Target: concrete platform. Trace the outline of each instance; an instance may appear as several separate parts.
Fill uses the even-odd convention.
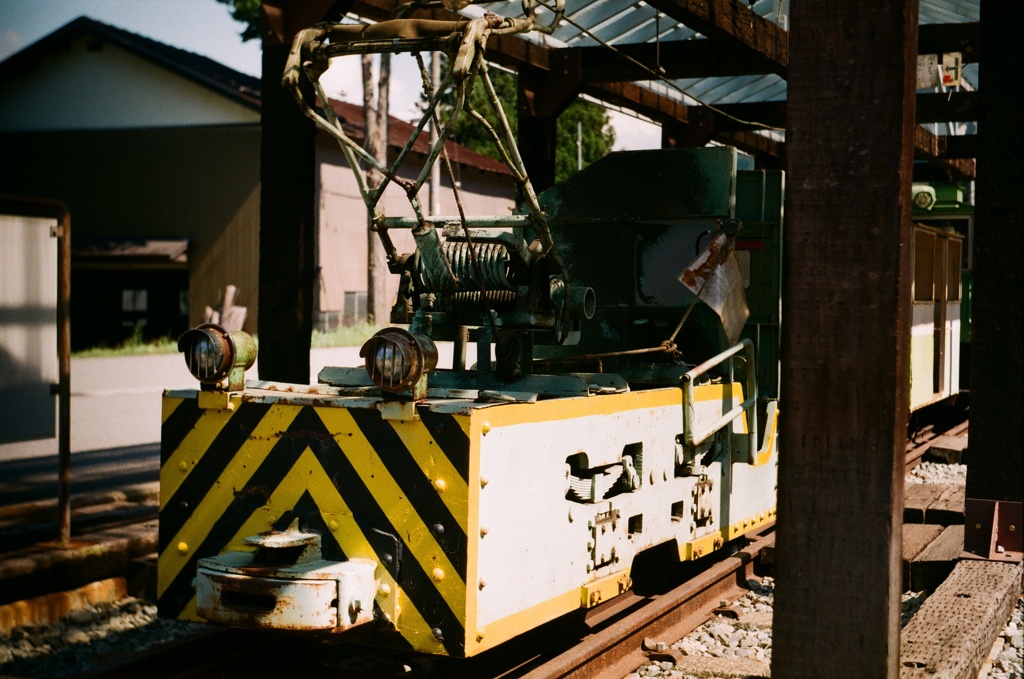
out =
[[[77,495],[72,498],[72,539],[70,545],[62,546],[57,542],[56,499],[0,507],[0,608],[0,631],[29,621],[42,622],[85,604],[144,592],[148,583],[145,565],[136,562],[157,551],[157,523],[155,516],[159,485],[154,482],[96,494]],[[150,518],[140,522],[141,515]]]

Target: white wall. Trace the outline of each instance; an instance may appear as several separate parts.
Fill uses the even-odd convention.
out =
[[[56,437],[56,398],[50,394],[50,386],[58,382],[57,339],[57,238],[51,236],[50,227],[56,225],[56,220],[5,215],[0,215],[0,254],[0,352],[0,444]]]
[[[0,131],[100,129],[259,123],[259,113],[228,99],[224,96],[110,43],[93,37],[84,36],[72,42],[69,50],[47,57],[28,72],[14,77],[0,89]]]
[[[317,215],[319,231],[316,259],[320,272],[314,312],[339,311],[343,309],[345,292],[367,291],[367,211],[357,187],[354,176],[333,140],[326,140],[318,145],[319,182]],[[467,216],[508,215],[513,205],[514,184],[511,177],[457,165],[456,179],[461,183],[460,194]],[[413,212],[402,190],[392,184],[386,191],[381,206],[386,216],[412,216]],[[457,209],[450,183],[442,171],[441,214],[458,215]],[[389,232],[399,254],[413,252],[415,248],[410,232],[406,230],[394,230]],[[397,293],[399,276],[389,275],[388,294],[392,300]],[[419,170],[418,157],[416,165],[408,162],[401,176],[412,179]],[[419,194],[421,202],[427,210],[428,191],[425,185]]]

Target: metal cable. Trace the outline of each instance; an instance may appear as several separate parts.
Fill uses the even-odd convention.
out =
[[[568,15],[563,15],[561,19],[625,60],[641,69],[655,80],[662,82],[667,86],[685,96],[689,97],[702,106],[728,119],[740,124],[773,131],[785,131],[785,128],[768,125],[760,122],[747,120],[737,117],[719,109],[688,92],[656,70],[651,68],[605,41],[583,26],[573,20]],[[537,0],[539,4],[550,10],[555,11],[543,0]],[[660,52],[660,40],[655,50]]]

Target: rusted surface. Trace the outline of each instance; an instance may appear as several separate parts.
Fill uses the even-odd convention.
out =
[[[1019,502],[1000,501],[966,498],[964,548],[968,553],[992,560],[1019,562],[1024,558],[1024,546],[1022,546],[1022,532],[1024,532],[1024,505]]]
[[[45,625],[54,623],[72,611],[80,609],[87,605],[116,601],[127,596],[126,582],[124,577],[113,577],[88,584],[72,590],[55,592],[30,599],[22,600],[0,605],[0,632],[7,633],[17,626],[27,624]]]
[[[934,445],[939,444],[944,437],[957,437],[966,435],[969,427],[969,422],[966,420],[947,430],[937,432],[931,428],[926,431],[916,434],[906,443],[906,470],[909,471],[920,464],[921,459]]]
[[[569,651],[536,668],[525,676],[530,679],[566,677],[623,676],[644,661],[642,643],[645,637],[678,639],[690,632],[706,620],[723,599],[738,597],[744,590],[745,583],[753,574],[753,563],[763,546],[771,542],[775,536],[767,536],[759,539],[751,545],[712,567],[696,578],[675,589],[639,611],[587,639]]]
[[[365,368],[372,381],[383,390],[393,394],[401,393],[415,386],[413,397],[419,399],[426,398],[426,384],[419,385],[420,379],[436,367],[438,356],[436,345],[427,336],[415,335],[403,329],[391,327],[379,331],[362,346],[359,355],[365,362]]]

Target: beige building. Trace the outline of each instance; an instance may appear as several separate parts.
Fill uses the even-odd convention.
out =
[[[260,81],[206,58],[82,17],[0,63],[0,194],[58,197],[69,205],[73,224],[72,339],[74,348],[117,343],[138,329],[145,337],[175,335],[201,320],[205,305],[216,306],[226,284],[239,288],[238,304],[249,308],[245,328],[254,332],[257,326],[260,124]],[[352,177],[334,141],[324,136],[318,142],[318,278],[315,317],[320,328],[358,320],[365,315],[366,216]],[[448,144],[469,212],[503,214],[512,205],[513,182],[501,165],[454,144]],[[336,108],[356,138],[362,134],[361,108],[336,102]],[[392,139],[404,141],[410,126],[392,118]],[[387,214],[400,214],[401,194],[385,197]],[[417,174],[422,152],[403,170]],[[399,249],[412,246],[399,240]]]

